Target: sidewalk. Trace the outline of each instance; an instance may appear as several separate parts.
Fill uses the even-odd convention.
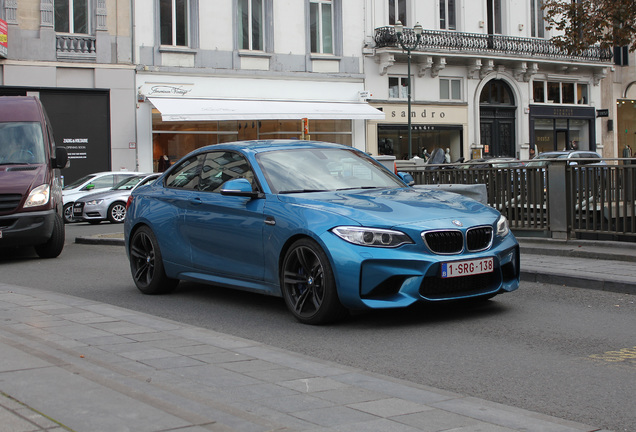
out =
[[[247,431],[462,431],[535,431],[558,432],[597,431],[597,428],[457,394],[306,357],[251,341],[96,302],[28,288],[0,284],[0,404],[0,432],[63,431],[89,432],[138,431]],[[523,280],[625,292],[636,293],[635,244],[574,241],[564,242],[521,238]],[[120,235],[78,239],[77,243],[124,244]]]
[[[392,431],[533,431],[560,432],[593,431],[597,428],[370,373],[364,371],[306,357],[251,341],[100,303],[34,289],[0,284],[0,310],[3,318],[0,328],[0,431],[22,432],[33,431],[115,432],[120,431],[178,431],[187,432],[210,431]]]

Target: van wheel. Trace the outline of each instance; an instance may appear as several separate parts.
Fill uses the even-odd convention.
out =
[[[125,203],[121,202],[116,202],[111,204],[108,210],[107,216],[109,221],[112,223],[123,223],[125,218],[126,212],[126,207]]]
[[[69,223],[73,222],[73,204],[75,203],[69,203],[65,205],[64,204],[63,211],[64,217],[64,221],[65,223]]]
[[[35,250],[39,257],[44,258],[54,258],[60,255],[63,249],[65,241],[65,228],[63,218],[56,214],[54,221],[53,231],[51,236],[47,242],[41,245],[36,246]]]

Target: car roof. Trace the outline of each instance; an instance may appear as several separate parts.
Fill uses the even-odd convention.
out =
[[[546,158],[557,158],[561,157],[563,158],[568,157],[572,155],[579,154],[588,154],[600,157],[600,156],[597,152],[590,150],[572,150],[568,151],[553,151],[545,152],[541,153],[535,157],[535,159]]]
[[[260,140],[242,141],[205,146],[197,150],[197,152],[214,150],[216,148],[221,148],[235,150],[251,151],[255,153],[277,150],[286,150],[292,148],[296,149],[303,148],[329,148],[354,149],[353,147],[319,141],[290,139],[285,140],[279,139],[271,140]]]

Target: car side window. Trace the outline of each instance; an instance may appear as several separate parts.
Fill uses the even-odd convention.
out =
[[[205,160],[203,164],[200,177],[199,190],[204,191],[220,193],[222,186],[226,181],[238,178],[243,178],[247,179],[254,189],[254,174],[247,160],[241,154],[233,152],[224,152],[214,151],[206,154]]]
[[[181,162],[179,166],[172,170],[166,179],[165,183],[166,187],[173,188],[178,188],[194,190],[198,189],[199,177],[202,163],[205,158],[205,154],[199,154],[199,155],[191,157]]]
[[[95,179],[89,184],[94,186],[94,189],[105,188],[112,188],[115,184],[115,176],[113,175],[107,175]]]

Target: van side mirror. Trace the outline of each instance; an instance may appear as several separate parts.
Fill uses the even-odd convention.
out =
[[[68,155],[67,151],[65,147],[56,147],[55,158],[53,162],[54,168],[57,168],[62,169],[67,167],[68,160]]]
[[[408,185],[411,186],[415,184],[414,177],[413,179],[412,175],[406,172],[398,172],[397,174],[402,180],[404,182]]]

